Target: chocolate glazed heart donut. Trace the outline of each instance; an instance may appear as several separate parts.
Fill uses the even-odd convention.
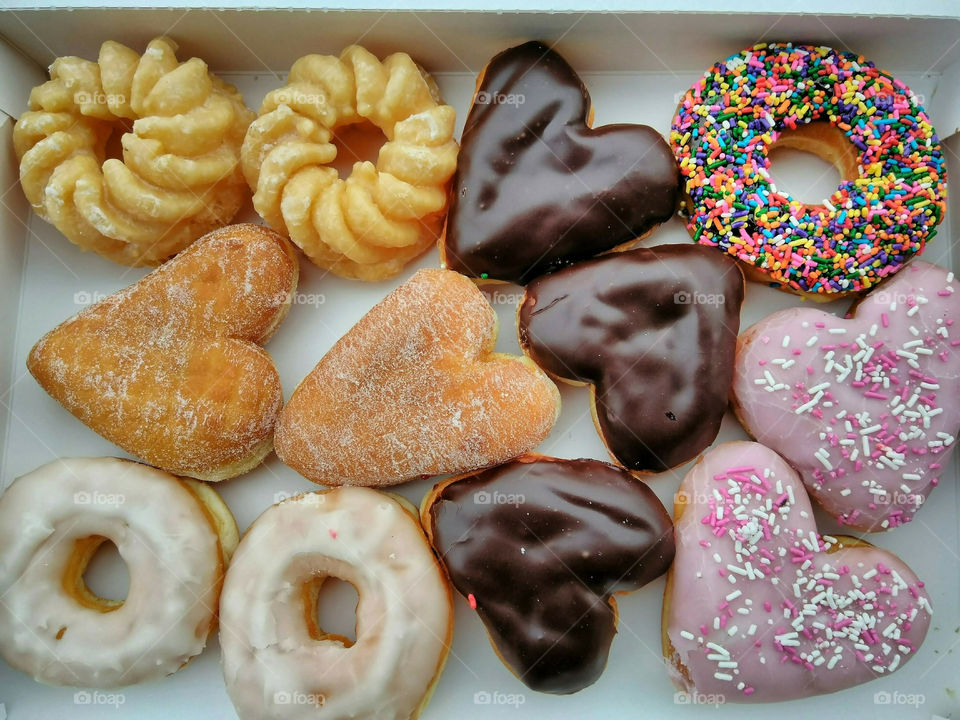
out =
[[[640,589],[666,572],[674,558],[674,539],[669,515],[650,488],[618,467],[592,459],[562,460],[530,453],[510,463],[440,482],[424,499],[421,511],[422,524],[458,592],[465,596],[484,623],[498,655],[521,681],[537,692],[574,693],[594,683],[602,673],[617,627],[616,595]]]
[[[634,242],[671,217],[676,207],[679,173],[668,146],[658,132],[644,125],[616,124],[593,129],[590,95],[580,78],[559,54],[535,40],[505,51],[492,60],[481,75],[477,94],[466,120],[441,254],[446,267],[471,277],[525,284],[534,277]]]
[[[528,286],[518,312],[519,341],[523,351],[551,376],[574,385],[591,384],[593,417],[601,437],[616,461],[631,471],[641,473],[662,472],[692,459],[716,438],[727,404],[733,373],[740,310],[744,289],[743,277],[732,260],[701,246],[670,244],[611,254],[539,278]]]

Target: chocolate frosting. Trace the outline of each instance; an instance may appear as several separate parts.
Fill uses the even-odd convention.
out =
[[[444,253],[447,267],[471,277],[496,279],[523,284],[540,275],[633,241],[673,215],[680,176],[672,153],[660,134],[648,126],[629,124],[608,125],[593,130],[586,125],[591,99],[582,81],[561,56],[540,42],[529,42],[501,53],[489,63],[465,124],[446,228]]]
[[[440,490],[425,514],[429,533],[456,590],[473,601],[499,655],[520,680],[534,690],[555,693],[573,693],[594,683],[602,673],[617,625],[612,593],[636,590],[666,572],[675,554],[671,519],[651,489],[620,468],[596,460],[561,460],[537,456],[527,457],[453,481]]]
[[[602,437],[614,458],[631,471],[662,472],[692,459],[715,439],[729,399],[744,280],[734,261],[710,248],[693,245],[663,245],[613,254],[553,273],[528,285],[519,313],[520,343],[526,353],[546,371],[562,379],[594,384],[596,413]]]

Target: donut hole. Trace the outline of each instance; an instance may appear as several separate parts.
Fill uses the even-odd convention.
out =
[[[332,142],[337,152],[336,157],[329,165],[337,170],[341,179],[349,177],[356,162],[368,161],[376,164],[381,147],[386,143],[387,139],[383,132],[375,125],[367,120],[363,122],[347,125],[336,128]]]
[[[315,640],[332,640],[340,642],[346,647],[352,646],[356,641],[357,608],[359,600],[358,592],[352,583],[334,577],[316,577],[304,585],[305,616],[310,637]]]
[[[858,162],[856,148],[848,140],[840,129],[825,121],[814,121],[791,129],[785,129],[768,152],[769,166],[768,172],[778,191],[810,207],[823,206],[827,199],[835,193],[841,182],[855,180],[858,176]]]
[[[81,605],[103,612],[108,612],[118,609],[128,597],[130,582],[129,570],[113,541],[101,536],[93,536],[76,540],[74,550],[68,562],[64,580],[66,591]]]
[[[118,119],[113,126],[112,131],[105,144],[104,149],[104,160],[109,159],[116,159],[123,162],[124,158],[123,156],[122,137],[127,133],[132,132],[133,126],[133,122],[125,119]]]

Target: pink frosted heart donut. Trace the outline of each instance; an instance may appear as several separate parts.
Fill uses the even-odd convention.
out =
[[[915,655],[928,630],[932,611],[926,591],[909,567],[896,556],[854,538],[818,535],[809,499],[793,469],[772,450],[752,442],[732,442],[710,449],[683,479],[675,508],[676,555],[664,595],[663,648],[672,680],[684,691],[723,697],[726,702],[764,702],[788,700],[842,690],[894,672]]]
[[[743,332],[739,338],[733,388],[734,407],[744,427],[755,439],[782,454],[800,474],[809,492],[840,523],[865,532],[885,530],[910,521],[937,483],[950,458],[960,426],[960,332],[960,288],[951,271],[917,260],[852,307],[852,317],[845,319],[811,308],[792,308],[775,313]]]

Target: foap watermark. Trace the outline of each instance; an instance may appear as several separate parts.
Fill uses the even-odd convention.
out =
[[[698,705],[719,706],[725,704],[725,695],[718,693],[708,693],[679,691],[674,693],[674,704],[679,705]]]
[[[292,492],[284,491],[279,491],[274,494],[274,504],[285,502],[307,505],[320,505],[326,500],[322,493],[306,491],[296,491]]]
[[[687,490],[678,490],[674,496],[674,505],[708,504],[713,495],[709,493],[697,492],[691,492]]]
[[[917,708],[926,703],[926,698],[924,694],[920,693],[906,693],[896,690],[892,691],[875,691],[873,700],[875,705],[888,705],[905,706]]]
[[[118,710],[125,703],[125,695],[122,693],[110,693],[99,691],[94,691],[82,690],[74,693],[73,701],[75,705],[86,705],[111,706]]]
[[[698,305],[717,306],[725,304],[726,298],[722,293],[705,293],[698,291],[692,291],[682,290],[674,293],[674,303],[680,305]]]
[[[282,104],[291,105],[324,105],[327,101],[325,94],[321,93],[307,93],[287,87],[277,90],[272,93],[272,98],[278,105]]]
[[[282,293],[276,297],[276,301],[280,304],[284,304],[289,303],[293,305],[304,305],[317,307],[326,303],[326,298],[324,294],[320,293],[313,293],[293,292],[291,293]]]
[[[498,491],[493,491],[481,490],[474,493],[473,499],[476,505],[509,505],[518,506],[525,503],[525,495],[518,493],[506,493]]]
[[[881,289],[871,294],[871,299],[876,299],[876,301],[894,308],[899,306],[908,307],[916,304],[916,296],[913,294],[883,289]]]
[[[510,93],[509,94],[485,91],[479,91],[476,96],[475,104],[482,105],[505,105],[517,107],[525,103],[525,95]]]
[[[492,291],[483,291],[490,305],[518,305],[522,300],[524,296],[524,292],[505,292],[498,290]]]
[[[100,91],[93,92],[79,91],[74,94],[73,98],[75,105],[87,105],[92,104],[113,106],[126,104],[127,100],[125,95],[121,94],[107,93]]]
[[[300,691],[279,691],[274,694],[273,700],[275,705],[290,705],[301,706],[322,707],[325,703],[325,696],[320,693],[308,693]]]
[[[484,705],[507,706],[518,708],[525,704],[526,696],[521,693],[508,693],[497,691],[491,691],[481,690],[474,693],[473,698],[474,705]]]
[[[93,291],[81,290],[74,293],[73,298],[74,304],[80,306],[87,306],[104,300],[110,294],[99,291]]]
[[[74,505],[118,507],[125,503],[125,495],[117,493],[105,493],[98,491],[79,491],[74,494],[73,499]]]
[[[877,494],[874,498],[874,502],[879,505],[911,506],[918,508],[924,503],[925,497],[919,493],[915,493],[899,491],[887,492],[882,495]]]

